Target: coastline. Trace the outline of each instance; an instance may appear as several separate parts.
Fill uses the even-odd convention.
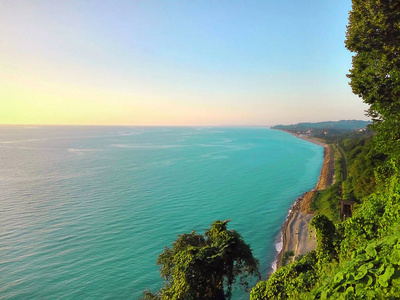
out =
[[[323,162],[318,180],[314,188],[296,199],[290,209],[287,217],[282,227],[281,234],[281,239],[280,243],[282,247],[278,253],[276,261],[276,268],[281,267],[283,254],[289,251],[293,251],[294,255],[287,262],[294,261],[295,257],[302,255],[316,248],[316,238],[314,230],[309,230],[309,223],[314,215],[310,208],[310,204],[315,192],[328,188],[333,182],[334,178],[334,163],[333,150],[332,146],[317,138],[302,134],[297,134],[287,131],[285,131],[296,137],[318,145],[324,147],[324,157]]]

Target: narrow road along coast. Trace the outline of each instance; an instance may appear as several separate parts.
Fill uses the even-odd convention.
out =
[[[281,251],[278,255],[277,267],[281,266],[283,254],[288,251],[293,251],[294,255],[287,262],[294,261],[295,257],[302,255],[316,248],[316,241],[315,232],[309,228],[309,224],[313,216],[310,207],[311,202],[315,192],[325,189],[333,183],[334,177],[334,152],[332,146],[327,144],[316,138],[304,135],[298,135],[288,132],[295,136],[324,147],[324,159],[319,178],[317,183],[314,189],[305,193],[299,198],[295,202],[292,207],[288,217],[283,226],[282,231],[282,241],[283,245]]]

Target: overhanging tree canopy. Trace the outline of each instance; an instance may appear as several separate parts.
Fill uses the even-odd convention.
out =
[[[230,299],[232,287],[238,277],[241,285],[248,289],[248,278],[254,276],[259,277],[258,264],[258,260],[253,257],[250,246],[244,242],[241,236],[234,230],[227,230],[227,226],[228,220],[224,221],[216,221],[212,224],[210,229],[205,232],[205,236],[198,234],[194,231],[188,234],[180,235],[176,241],[172,244],[172,248],[166,247],[157,259],[157,264],[161,266],[160,272],[165,281],[164,286],[160,291],[154,294],[148,291],[144,293],[144,299]]]
[[[369,106],[368,115],[373,118],[374,124],[373,128],[378,131],[380,140],[378,144],[385,153],[396,157],[400,156],[400,0],[353,0],[352,10],[349,15],[349,22],[345,41],[347,49],[355,53],[352,62],[353,67],[348,76],[351,80],[350,84],[354,93],[361,97]]]

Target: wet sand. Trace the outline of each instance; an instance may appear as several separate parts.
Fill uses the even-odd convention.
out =
[[[282,249],[278,256],[277,266],[281,266],[281,260],[284,253],[291,250],[295,253],[293,257],[289,258],[287,262],[294,261],[295,257],[302,255],[316,248],[316,238],[314,230],[309,229],[309,224],[313,216],[310,208],[310,204],[315,192],[325,189],[333,183],[334,178],[334,152],[332,146],[325,143],[319,139],[305,135],[298,135],[288,132],[295,136],[324,147],[324,160],[318,181],[314,189],[305,193],[301,197],[296,200],[291,209],[289,215],[282,228]]]

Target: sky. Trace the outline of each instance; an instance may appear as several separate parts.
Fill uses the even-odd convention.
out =
[[[263,126],[348,119],[365,119],[366,106],[358,96],[352,94],[346,75],[351,67],[351,53],[345,49],[344,44],[348,13],[351,8],[351,0],[322,1],[318,0],[259,0],[169,1],[137,0],[90,1],[86,0],[1,0],[0,8],[0,124],[138,125],[183,126]]]

